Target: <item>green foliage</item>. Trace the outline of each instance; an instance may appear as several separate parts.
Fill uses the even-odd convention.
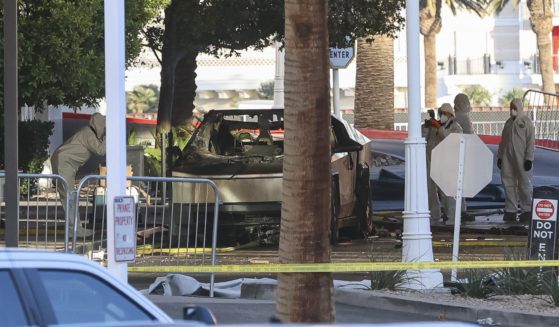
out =
[[[258,90],[259,95],[261,99],[264,99],[269,100],[273,99],[275,82],[273,81],[269,81],[265,82],[262,82]]]
[[[464,281],[458,283],[458,288],[461,294],[468,297],[481,298],[488,298],[493,292],[492,288],[489,286],[491,282],[491,276],[489,271],[477,269],[466,269],[462,275]]]
[[[48,105],[66,105],[72,108],[96,105],[99,99],[104,97],[104,13],[103,0],[55,0],[51,1],[37,0],[20,0],[18,21],[19,45],[19,103],[29,105],[41,110]],[[126,34],[126,59],[129,64],[140,52],[142,45],[139,35],[140,30],[155,17],[168,0],[126,0],[126,20],[125,24]],[[3,87],[0,87],[0,107],[3,103]],[[3,40],[0,40],[0,48],[3,49]],[[3,33],[3,26],[0,26],[0,32]],[[3,56],[0,63],[3,67]]]
[[[463,88],[462,93],[466,94],[472,103],[473,106],[487,106],[491,104],[491,100],[492,96],[490,92],[482,86],[477,84],[469,86]]]
[[[505,93],[499,100],[499,103],[503,106],[507,106],[516,98],[522,99],[525,93],[522,89],[514,88]]]
[[[133,113],[156,112],[157,108],[158,98],[153,88],[145,87],[141,86],[137,86],[130,92],[126,92],[127,98],[127,108],[129,112]]]
[[[41,173],[44,167],[44,163],[49,157],[48,149],[49,143],[49,137],[53,134],[54,122],[45,122],[33,120],[34,121],[20,121],[18,125],[18,152],[19,156],[18,161],[18,169],[24,173],[37,174]],[[0,169],[5,169],[3,117],[0,126]],[[29,184],[23,183],[20,187],[20,194],[25,197],[28,193],[28,190],[35,187],[37,180],[30,180]]]
[[[193,108],[195,84],[194,73],[196,66],[192,61],[200,52],[218,56],[227,56],[238,55],[239,51],[251,47],[261,50],[276,41],[282,41],[284,34],[284,0],[173,0],[165,11],[165,18],[159,17],[159,22],[164,21],[164,27],[160,24],[151,24],[144,32],[144,36],[155,53],[160,53],[162,67],[161,98],[158,111],[160,127],[166,130],[172,125],[179,125],[184,123],[183,117],[177,116],[173,111],[191,111],[184,116],[190,117]],[[393,35],[402,27],[404,19],[401,15],[405,0],[386,0],[375,2],[374,7],[369,0],[330,0],[329,5],[329,40],[332,45],[344,46],[355,41],[359,37],[369,37],[380,34]],[[175,74],[190,77],[176,83]]]
[[[543,293],[549,295],[550,301],[548,301],[557,307],[559,307],[559,286],[558,282],[557,277],[555,274],[551,273],[547,275],[549,276],[544,276],[541,281]]]
[[[371,290],[390,290],[392,291],[404,289],[404,285],[407,281],[408,277],[406,271],[375,271],[369,272],[369,276],[371,283]]]
[[[152,176],[154,177],[161,176],[161,149],[147,148],[144,151],[144,172],[146,176]]]

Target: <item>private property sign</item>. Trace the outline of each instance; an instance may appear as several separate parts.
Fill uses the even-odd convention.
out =
[[[114,230],[115,262],[134,262],[136,255],[135,207],[134,198],[130,196],[117,196],[114,200]]]
[[[537,194],[537,189],[534,193],[534,198],[532,208],[532,219],[530,231],[530,243],[529,247],[530,253],[530,259],[535,260],[553,260],[557,258],[556,244],[557,242],[557,210],[558,200],[550,198],[545,199],[535,197],[543,194]]]

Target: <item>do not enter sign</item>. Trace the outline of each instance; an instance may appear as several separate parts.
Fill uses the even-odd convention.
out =
[[[549,220],[556,221],[556,212],[557,200],[534,199],[533,214],[533,218],[537,220]]]

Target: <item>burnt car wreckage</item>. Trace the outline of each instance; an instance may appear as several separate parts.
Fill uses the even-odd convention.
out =
[[[174,177],[208,178],[217,185],[221,202],[219,220],[220,229],[227,226],[248,226],[279,225],[281,214],[283,147],[283,109],[252,109],[250,110],[213,110],[206,113],[202,122],[192,135],[172,173]],[[369,173],[371,146],[370,141],[346,122],[331,116],[330,138],[332,158],[331,163],[332,204],[331,227],[332,242],[338,242],[339,230],[346,227],[363,235],[367,235],[372,231],[371,186]],[[173,204],[178,205],[190,202],[195,189],[184,190],[183,188],[173,188]]]

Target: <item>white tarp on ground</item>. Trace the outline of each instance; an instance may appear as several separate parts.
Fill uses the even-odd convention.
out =
[[[209,296],[210,283],[202,283],[191,277],[186,275],[176,274],[169,274],[164,277],[157,277],[147,290],[142,290],[142,294],[172,296]],[[214,293],[216,297],[233,298],[239,298],[241,295],[241,288],[243,284],[255,283],[260,284],[277,285],[277,280],[268,278],[242,278],[214,284]],[[344,281],[334,280],[334,288],[370,289],[370,280],[354,281]]]

